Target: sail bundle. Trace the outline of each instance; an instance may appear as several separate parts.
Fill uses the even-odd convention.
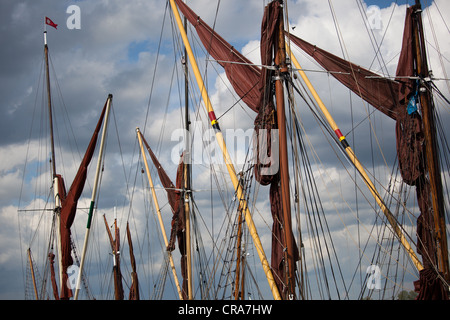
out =
[[[66,284],[68,280],[67,268],[73,264],[73,260],[71,254],[72,249],[71,244],[71,231],[70,229],[75,219],[77,204],[84,187],[87,175],[87,169],[95,150],[97,140],[106,110],[106,102],[96,127],[76,175],[68,192],[66,190],[63,177],[57,173],[56,177],[58,180],[58,195],[61,201],[60,216],[61,250],[62,274],[62,282],[60,290],[60,299],[68,299],[72,297],[72,291]]]

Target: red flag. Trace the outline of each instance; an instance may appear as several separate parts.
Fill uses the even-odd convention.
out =
[[[46,24],[51,26],[55,28],[56,30],[57,28],[57,24],[54,23],[50,18],[46,17],[45,20],[45,22]]]

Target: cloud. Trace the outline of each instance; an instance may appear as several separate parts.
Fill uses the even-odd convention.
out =
[[[178,142],[172,139],[172,132],[184,127],[183,100],[183,72],[180,65],[181,52],[174,59],[173,51],[180,46],[177,38],[172,41],[172,22],[163,1],[76,1],[81,10],[81,30],[70,30],[65,27],[67,3],[54,1],[1,1],[0,12],[5,44],[1,52],[0,92],[2,96],[0,123],[0,194],[1,248],[0,263],[2,274],[1,297],[19,299],[23,297],[23,280],[12,283],[5,278],[21,279],[22,260],[36,222],[48,223],[52,214],[40,211],[31,213],[16,212],[20,200],[21,209],[42,209],[50,191],[48,168],[49,153],[42,37],[43,18],[49,15],[58,25],[58,30],[48,29],[56,128],[61,138],[56,139],[58,168],[63,173],[68,187],[88,142],[108,93],[113,93],[113,112],[111,116],[95,233],[99,240],[91,246],[94,253],[102,254],[102,265],[96,274],[109,274],[111,266],[107,239],[101,213],[106,213],[109,224],[113,221],[115,206],[123,238],[127,219],[131,223],[135,248],[139,248],[139,272],[143,273],[144,283],[151,283],[162,262],[159,243],[151,243],[150,251],[146,252],[150,239],[145,236],[152,227],[152,236],[158,235],[146,175],[140,171],[143,167],[134,129],[139,126],[171,178],[175,182],[177,163],[170,155]],[[382,28],[368,35],[362,13],[354,1],[339,1],[334,7],[336,22],[326,1],[301,0],[288,2],[289,23],[296,34],[324,49],[378,72],[394,75],[400,50],[406,6],[393,4],[381,9]],[[326,137],[305,102],[299,99],[295,107],[302,125],[300,130],[312,164],[312,173],[316,178],[318,190],[338,255],[345,256],[345,265],[357,266],[359,257],[353,243],[355,233],[373,227],[373,199],[356,207],[354,178],[361,189],[357,199],[370,198],[363,184],[336,147],[331,148],[330,139]],[[395,156],[394,123],[377,113],[324,72],[308,72],[309,77],[368,171],[376,174],[380,190],[389,183]],[[221,1],[217,11],[217,1],[191,0],[188,4],[225,38],[255,63],[259,63],[259,35],[263,6],[260,1]],[[225,166],[216,164],[210,167],[204,163],[194,167],[193,182],[203,227],[214,225],[215,235],[225,236],[216,225],[225,219],[228,207],[232,207],[234,194]],[[252,130],[255,114],[237,99],[219,65],[214,62],[199,62],[201,68],[208,71],[206,82],[210,90],[210,97],[223,130]],[[424,24],[428,31],[431,17],[442,58],[438,56],[434,35],[427,31],[431,67],[436,77],[448,77],[441,70],[443,65],[448,75],[450,50],[448,31],[440,15],[450,12],[449,3],[440,1],[424,11]],[[254,185],[255,219],[266,253],[271,251],[271,221],[268,188]],[[74,229],[78,251],[82,246],[96,160],[95,156],[89,170],[89,178],[79,206],[81,210]],[[190,118],[192,122],[201,121],[203,134],[209,127],[209,122],[194,81],[190,78],[190,85],[196,93],[190,97]],[[172,214],[154,169],[153,176],[168,233]],[[296,51],[298,57],[305,69],[322,71],[310,58]],[[305,252],[311,252],[324,236],[315,239],[304,232]],[[39,200],[31,201],[32,189],[42,180],[41,193]],[[17,244],[13,230],[17,229],[18,214],[20,220],[21,248]],[[446,81],[436,81],[443,94],[448,94]],[[41,258],[46,244],[40,242],[35,256]],[[210,236],[204,231],[205,248],[212,248]],[[376,241],[365,233],[363,240],[369,239],[372,253]],[[244,155],[245,150],[232,148],[232,154]],[[380,55],[376,54],[373,39],[380,45]],[[196,53],[201,60],[204,51],[196,46]],[[253,250],[254,265],[258,268],[260,264]],[[128,259],[124,253],[124,269],[129,268]],[[305,206],[298,216],[303,222]],[[213,204],[209,198],[212,187],[214,196]],[[446,123],[449,117],[444,114],[441,120]],[[337,36],[336,28],[340,30],[341,38]],[[437,107],[446,110],[445,103]],[[70,138],[61,137],[68,132]]]

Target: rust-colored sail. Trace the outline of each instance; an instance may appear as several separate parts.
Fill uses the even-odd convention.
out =
[[[129,246],[130,262],[132,269],[131,275],[132,279],[132,283],[130,289],[129,296],[129,300],[140,300],[139,287],[138,277],[136,269],[136,264],[133,247],[131,234],[129,226],[129,223],[127,222],[126,230],[127,234],[127,238]]]
[[[258,86],[261,74],[261,70],[257,67],[249,60],[236,50],[209,26],[181,0],[175,0],[176,4],[183,14],[195,28],[199,37],[205,48],[209,53],[225,70],[228,79],[236,92],[239,96],[253,111],[257,112],[259,105],[259,99],[260,95]]]
[[[69,299],[72,295],[72,290],[66,285],[68,279],[67,268],[73,264],[73,260],[71,254],[71,227],[75,218],[78,199],[81,195],[85,184],[87,173],[87,168],[92,158],[103,119],[106,108],[106,102],[101,114],[101,115],[82,161],[68,193],[66,191],[63,177],[60,175],[56,175],[58,180],[59,194],[61,201],[60,219],[61,241],[61,248],[62,274],[63,272],[62,282],[60,285],[60,299]]]
[[[398,109],[398,103],[396,102],[398,95],[398,83],[389,79],[380,77],[379,75],[332,54],[293,35],[287,33],[290,40],[313,58],[334,77],[356,94],[385,114],[394,119],[397,119]]]

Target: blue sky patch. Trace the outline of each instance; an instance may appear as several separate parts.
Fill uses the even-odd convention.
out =
[[[128,47],[128,60],[131,62],[137,62],[139,59],[139,54],[142,52],[149,51],[150,45],[149,41],[144,41],[140,42],[132,42]]]

